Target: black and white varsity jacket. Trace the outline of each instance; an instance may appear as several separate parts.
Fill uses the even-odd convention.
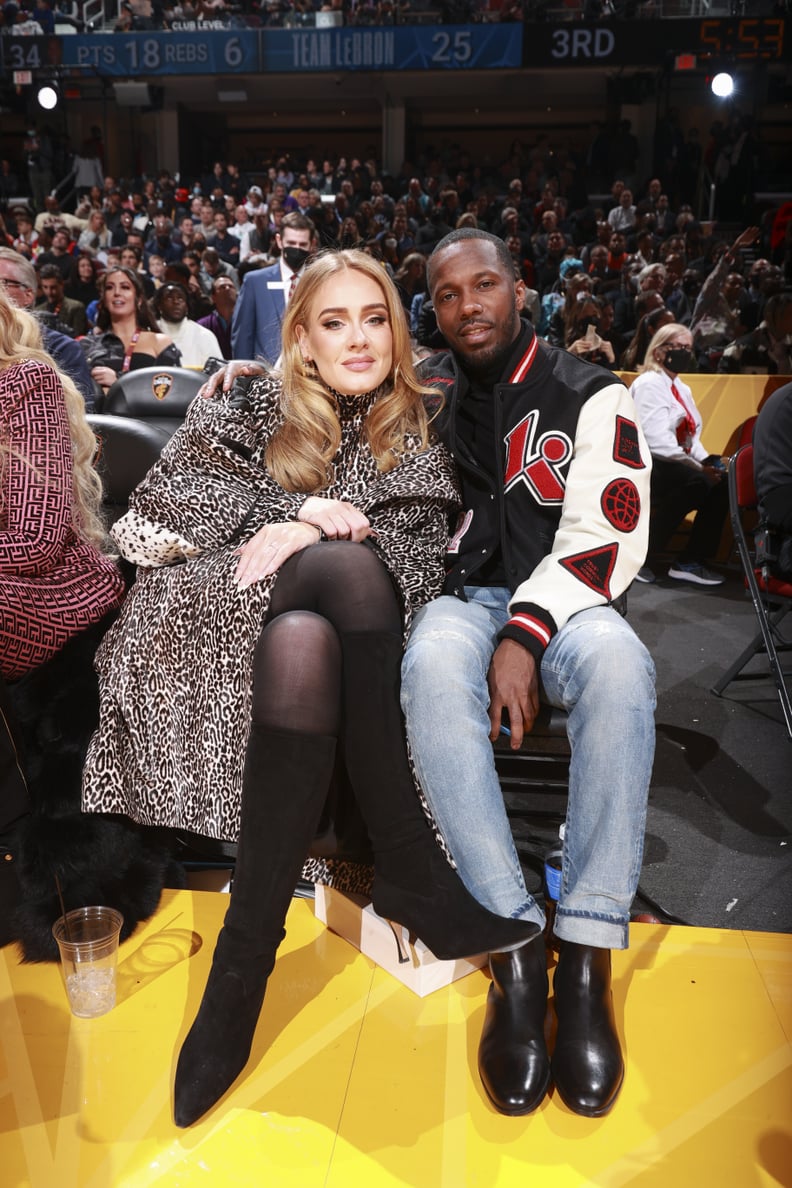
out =
[[[501,478],[496,483],[472,458],[457,434],[457,410],[469,386],[452,353],[444,351],[425,360],[420,367],[421,380],[443,394],[444,404],[432,426],[453,454],[461,473],[464,508],[448,547],[445,592],[464,599],[464,586],[500,545],[511,597],[510,618],[500,634],[526,646],[538,660],[557,631],[577,612],[613,601],[627,589],[646,557],[648,535],[651,456],[639,426],[629,390],[608,371],[548,345],[531,333],[519,362],[493,390],[497,458],[491,470]]]

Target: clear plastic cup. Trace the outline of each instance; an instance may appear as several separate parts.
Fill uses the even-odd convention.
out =
[[[56,921],[51,931],[59,947],[62,973],[72,1014],[81,1018],[95,1018],[112,1010],[116,1000],[116,971],[119,936],[123,921],[122,915],[114,909],[106,906],[90,906],[72,910]]]

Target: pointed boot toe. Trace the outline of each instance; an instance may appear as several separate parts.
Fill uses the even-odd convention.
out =
[[[265,990],[250,995],[241,976],[233,971],[216,972],[213,967],[199,1011],[179,1053],[174,1084],[174,1118],[176,1125],[182,1128],[190,1126],[208,1112],[225,1093],[243,1070],[248,1060]]]
[[[579,1115],[594,1118],[604,1116],[613,1108],[624,1080],[624,1063],[614,1018],[611,985],[611,957],[610,950],[563,942],[554,981],[554,997],[558,1026],[556,1043],[552,1060],[552,1075],[559,1095],[566,1106]]]
[[[550,1064],[544,1032],[548,987],[545,950],[540,936],[513,952],[490,954],[492,982],[488,995],[486,1015],[479,1048],[478,1063],[482,1084],[493,1106],[504,1115],[517,1116],[533,1113],[545,1097],[550,1081]]]
[[[397,862],[381,863],[386,869],[376,868],[372,890],[372,904],[379,915],[397,921],[417,935],[439,960],[453,960],[524,944],[538,935],[539,927],[534,922],[503,917],[489,911],[468,891],[457,872],[450,865],[427,828],[424,836],[401,852]]]

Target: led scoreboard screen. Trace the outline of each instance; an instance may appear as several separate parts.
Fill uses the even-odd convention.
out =
[[[0,63],[5,73],[57,69],[72,78],[82,73],[126,79],[161,76],[346,71],[487,71],[563,67],[665,67],[678,56],[692,56],[701,64],[788,61],[786,18],[735,18],[727,19],[686,19],[655,21],[505,23],[461,25],[263,29],[201,27],[114,35],[78,34],[61,37],[0,37]]]

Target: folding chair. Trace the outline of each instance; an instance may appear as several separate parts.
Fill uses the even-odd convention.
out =
[[[792,640],[785,639],[780,630],[782,622],[792,610],[792,582],[773,577],[765,566],[759,567],[754,554],[749,546],[743,523],[743,513],[756,510],[758,504],[753,471],[753,446],[747,443],[732,458],[728,475],[731,524],[745,579],[759,624],[759,632],[720,680],[711,689],[719,697],[733,681],[763,678],[765,673],[746,673],[742,670],[755,655],[765,654],[778,692],[787,732],[792,741],[792,705],[786,681],[788,675],[782,669],[778,654],[792,650]]]

